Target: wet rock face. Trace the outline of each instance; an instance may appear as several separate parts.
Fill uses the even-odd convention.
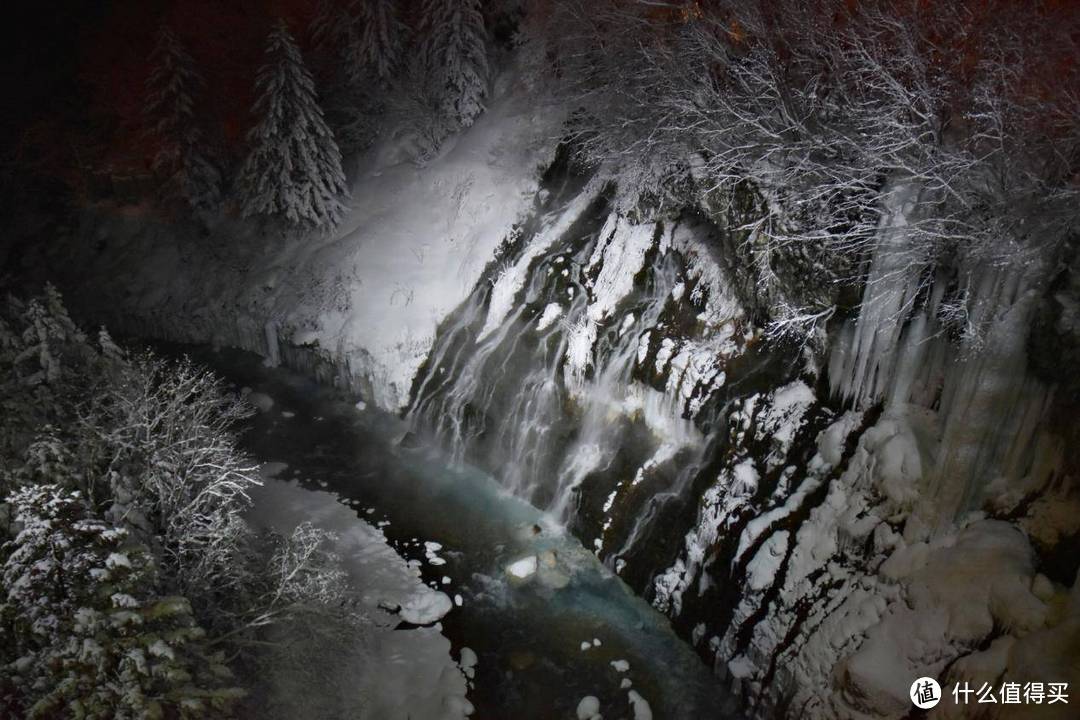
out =
[[[610,186],[556,168],[546,176],[532,217],[520,224],[463,303],[447,317],[412,387],[407,448],[435,439],[459,457],[490,470],[509,490],[554,513],[616,573],[673,619],[676,629],[760,717],[896,717],[907,701],[901,678],[990,668],[1000,676],[1029,656],[1041,637],[1068,636],[1080,604],[1064,600],[1076,578],[1077,499],[1067,479],[1077,466],[1071,438],[1045,430],[1075,429],[1073,363],[1080,360],[1075,314],[1078,274],[1071,266],[1058,276],[1030,319],[1016,289],[1039,285],[995,273],[968,272],[987,285],[978,309],[992,352],[981,356],[940,330],[927,293],[919,294],[910,315],[870,321],[865,307],[911,294],[904,278],[882,267],[880,291],[852,304],[833,280],[847,271],[802,250],[769,248],[738,228],[769,208],[748,189],[720,205],[641,222],[615,211]],[[762,326],[780,300],[860,305],[826,340],[836,361],[806,364],[803,350],[765,341]],[[340,351],[331,352],[300,332],[278,347],[281,362],[373,398],[370,380]],[[228,344],[263,350],[270,343],[265,322],[210,315],[128,330],[151,337],[166,330],[187,341],[223,332]],[[561,559],[534,554],[515,567],[514,580],[556,590],[568,581]],[[982,467],[1009,467],[1000,479],[941,465],[941,458],[980,455]],[[920,498],[948,498],[959,516],[939,525]],[[960,561],[980,557],[978,575],[963,572]]]
[[[1080,366],[1080,239],[1071,250],[1072,256],[1043,295],[1036,311],[1029,341],[1029,354],[1032,370],[1045,381],[1057,385],[1064,400],[1080,404],[1080,375],[1074,371]]]
[[[762,326],[774,319],[780,306],[786,303],[795,307],[824,308],[836,304],[849,309],[857,303],[859,264],[865,260],[861,253],[828,251],[823,247],[801,242],[794,243],[776,242],[769,237],[773,234],[784,235],[785,224],[799,222],[799,218],[776,213],[773,206],[780,198],[767,199],[753,182],[746,180],[706,194],[701,204],[701,212],[718,230],[710,240],[731,284],[731,288],[746,309],[748,315]],[[776,227],[753,229],[762,223],[764,217]]]

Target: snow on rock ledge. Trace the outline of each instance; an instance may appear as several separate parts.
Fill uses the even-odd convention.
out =
[[[805,718],[904,718],[910,711],[909,687],[914,678],[930,675],[943,683],[970,677],[975,687],[988,680],[1039,681],[1029,669],[1038,643],[1047,645],[1046,659],[1037,661],[1043,678],[1080,683],[1080,670],[1068,648],[1080,635],[1080,603],[1067,600],[1078,593],[1036,574],[1036,557],[1026,533],[1016,524],[972,514],[948,533],[934,534],[918,518],[916,501],[934,454],[935,417],[923,408],[905,406],[839,413],[816,400],[807,386],[796,382],[763,396],[751,396],[735,406],[728,417],[732,450],[714,485],[705,491],[696,521],[676,562],[655,579],[656,605],[694,628],[693,642],[709,649],[734,689],[767,718],[779,693]],[[735,607],[725,611],[718,588],[736,582]],[[941,709],[939,717],[961,717]]]

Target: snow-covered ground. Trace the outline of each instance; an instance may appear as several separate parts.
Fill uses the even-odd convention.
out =
[[[336,534],[333,549],[341,558],[351,589],[357,593],[372,624],[369,632],[357,636],[357,643],[366,647],[355,659],[326,657],[326,667],[321,669],[328,677],[326,688],[351,684],[362,704],[361,717],[395,720],[418,718],[437,720],[460,720],[473,712],[466,695],[467,681],[465,669],[452,659],[450,642],[442,634],[437,621],[451,610],[452,602],[444,593],[431,589],[421,581],[419,569],[407,563],[389,545],[381,530],[357,518],[355,511],[340,503],[333,493],[302,488],[296,483],[271,477],[281,467],[272,464],[263,470],[263,486],[251,493],[254,504],[247,519],[255,527],[287,534],[303,521]],[[394,630],[403,621],[430,626],[410,629]],[[470,656],[462,652],[463,666]],[[385,608],[402,608],[395,614]]]
[[[304,246],[276,264],[291,282],[279,285],[274,307],[286,326],[298,328],[303,340],[366,357],[376,401],[386,409],[399,409],[406,401],[412,379],[431,347],[437,325],[469,294],[500,244],[534,204],[541,167],[550,160],[559,114],[537,103],[505,75],[487,112],[432,163],[420,169],[407,160],[393,143],[380,144],[356,163],[361,171],[353,187],[352,209],[339,231],[329,239],[309,238]],[[285,288],[299,281],[300,288],[310,287],[310,283],[333,281],[341,284],[340,304],[322,302],[300,289],[294,292]]]

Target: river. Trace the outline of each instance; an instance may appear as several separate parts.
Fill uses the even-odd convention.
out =
[[[480,660],[470,697],[478,718],[574,718],[578,704],[585,695],[598,697],[604,718],[634,717],[631,689],[647,701],[656,719],[737,718],[730,698],[702,660],[672,630],[666,617],[652,608],[553,519],[502,488],[492,477],[472,467],[452,464],[441,450],[417,443],[403,420],[372,408],[357,408],[350,399],[289,370],[263,367],[260,357],[239,351],[183,348],[192,358],[209,366],[230,382],[273,398],[273,407],[254,416],[243,434],[243,446],[257,461],[286,463],[286,475],[304,487],[336,493],[364,521],[381,526],[392,546],[406,559],[420,561],[424,581],[462,601],[441,622],[456,651],[468,645]],[[506,569],[520,560],[519,571],[533,568],[538,569],[524,578],[513,577]],[[432,554],[432,542],[442,546]]]

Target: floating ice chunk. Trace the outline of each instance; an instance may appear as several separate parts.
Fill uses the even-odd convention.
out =
[[[506,568],[507,572],[513,577],[520,579],[524,579],[529,577],[537,571],[538,563],[538,558],[534,555],[523,558],[512,563]]]
[[[592,642],[593,646],[598,647],[600,647],[602,644],[599,638],[594,638]]]
[[[365,410],[367,406],[365,401],[361,400],[355,404],[355,408],[359,411],[363,411]]]
[[[620,689],[628,689],[632,687],[632,681],[628,678],[623,678],[620,683]]]
[[[295,413],[291,411],[282,411],[281,414],[283,418],[290,419],[294,417],[295,417]]]
[[[436,554],[438,550],[442,549],[442,545],[436,542],[428,541],[424,543],[425,549],[425,555],[428,561],[431,565],[438,566],[445,564],[445,560],[440,557]]]
[[[455,594],[454,599],[454,604],[460,608],[463,604],[463,600],[461,595],[459,594]]]
[[[478,663],[478,658],[475,652],[468,647],[462,647],[460,653],[459,666],[468,679],[473,679],[476,671],[475,669]]]
[[[418,625],[426,625],[436,622],[446,615],[452,608],[452,603],[449,597],[441,592],[433,591],[425,587],[423,590],[419,590],[402,605],[400,615],[405,621]]]
[[[624,673],[628,671],[630,667],[629,662],[624,659],[618,659],[610,662],[611,666],[619,673]]]
[[[576,715],[579,720],[591,720],[599,714],[600,708],[600,703],[598,698],[594,696],[585,696],[579,703],[576,710]]]
[[[445,585],[450,584],[451,580],[451,578],[447,576],[443,576],[441,580],[442,584]]]
[[[592,646],[590,642],[586,641],[582,641],[580,645],[580,650],[583,652],[589,650]]]
[[[633,714],[634,720],[652,720],[653,716],[650,705],[640,694],[633,690],[629,690],[628,697],[633,709]]]

